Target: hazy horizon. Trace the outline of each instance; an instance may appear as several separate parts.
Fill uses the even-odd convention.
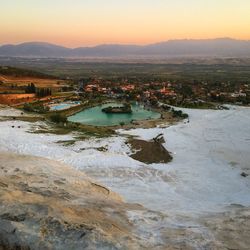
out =
[[[184,1],[138,0],[110,0],[106,1],[100,0],[88,0],[84,1],[78,0],[71,1],[67,0],[27,0],[23,1],[13,0],[6,1],[0,0],[1,7],[0,38],[0,44],[18,44],[29,41],[47,42],[73,48],[81,46],[95,46],[101,44],[132,44],[143,45],[178,39],[211,39],[223,37],[229,37],[242,40],[250,40],[250,34],[249,30],[250,20],[250,1],[246,0],[222,0],[218,1],[214,0],[206,1],[188,0]]]
[[[43,44],[48,44],[60,46],[67,48],[76,49],[74,48],[86,47],[93,48],[91,47],[110,45],[122,45],[127,46],[125,45],[138,46],[146,46],[150,45],[159,44],[172,41],[197,41],[216,40],[221,40],[225,39],[239,41],[246,41],[246,42],[250,41],[250,39],[240,39],[229,37],[214,37],[216,38],[198,39],[200,38],[194,39],[190,39],[186,38],[180,39],[171,39],[163,41],[157,41],[153,43],[143,44],[129,43],[131,44],[121,43],[106,43],[91,45],[82,45],[76,47],[64,46],[66,45],[51,42],[34,40],[35,41],[28,41],[13,43],[9,43],[1,44],[0,42],[0,46],[8,45],[12,45],[17,46],[15,45],[30,44],[40,43]]]

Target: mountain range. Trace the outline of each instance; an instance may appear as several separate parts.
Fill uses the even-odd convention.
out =
[[[0,56],[11,57],[35,57],[58,58],[73,57],[77,58],[86,57],[147,57],[196,57],[200,56],[209,57],[250,57],[250,40],[239,40],[228,38],[216,38],[218,39],[188,40],[171,40],[159,43],[147,45],[129,45],[109,44],[92,47],[84,47],[74,48],[74,49],[48,43],[38,42],[29,42],[16,45],[4,45],[0,46]]]

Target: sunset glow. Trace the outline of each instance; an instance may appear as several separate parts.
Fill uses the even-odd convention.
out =
[[[196,39],[224,37],[230,37],[240,39],[250,39],[250,0],[244,0],[147,0],[38,0],[0,0],[0,44],[12,43],[15,44],[30,41],[38,41],[49,42],[72,47],[109,43],[132,44],[146,44],[163,41],[171,39]]]

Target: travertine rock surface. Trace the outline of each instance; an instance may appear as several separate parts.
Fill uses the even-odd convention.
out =
[[[35,249],[123,249],[136,248],[140,247],[132,232],[132,225],[126,217],[126,209],[142,209],[138,205],[129,205],[123,202],[120,196],[99,184],[95,183],[81,172],[57,162],[42,158],[5,153],[0,153],[0,249]]]

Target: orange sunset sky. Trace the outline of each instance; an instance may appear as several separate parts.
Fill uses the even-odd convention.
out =
[[[132,44],[146,44],[174,39],[185,39],[229,37],[239,39],[250,39],[250,0],[0,0],[0,44],[12,43],[14,44],[32,41],[38,41],[54,43],[70,47],[85,46],[93,46],[99,44],[109,43]]]

